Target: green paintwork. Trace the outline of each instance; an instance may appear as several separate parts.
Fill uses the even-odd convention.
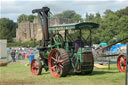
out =
[[[54,26],[52,26],[48,28],[49,30],[49,31],[62,30],[72,30],[85,29],[91,29],[98,28],[99,24],[98,24],[91,22],[84,22],[82,23],[77,23],[69,24],[65,24]]]

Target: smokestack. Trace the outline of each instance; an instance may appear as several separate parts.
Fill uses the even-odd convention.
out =
[[[48,26],[48,13],[50,9],[48,7],[44,7],[42,8],[43,10],[43,31],[44,39],[45,41],[49,41],[49,37]]]

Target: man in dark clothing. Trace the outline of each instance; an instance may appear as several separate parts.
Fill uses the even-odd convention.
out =
[[[15,57],[16,54],[15,50],[12,50],[11,55],[13,63],[14,62],[16,62]]]
[[[84,45],[83,41],[81,40],[80,36],[78,36],[74,43],[75,50],[73,51],[77,52],[79,48],[79,47],[83,47]]]

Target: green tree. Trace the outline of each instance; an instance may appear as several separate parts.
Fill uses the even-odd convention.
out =
[[[19,23],[23,21],[28,21],[28,16],[24,14],[20,14],[22,15],[18,16],[17,22]]]
[[[64,15],[61,13],[57,13],[59,14],[55,14],[52,18],[64,18]]]
[[[114,12],[112,10],[108,9],[103,13],[106,15],[113,14]]]
[[[83,22],[83,20],[79,14],[75,14],[72,19],[73,22]]]
[[[0,30],[1,30],[0,33],[0,39],[7,39],[9,37],[8,35],[9,31],[8,28],[4,27],[1,27]]]
[[[65,18],[70,19],[74,22],[80,22],[78,21],[82,22],[84,20],[80,17],[82,16],[78,14],[74,11],[72,10],[67,10],[63,12],[62,13],[56,14],[52,17],[54,18],[58,18],[56,17],[61,18]]]
[[[86,17],[85,20],[88,21],[89,21],[89,14],[87,12],[85,16]]]
[[[16,36],[16,32],[17,24],[11,20],[7,18],[0,18],[0,39],[7,39],[9,43],[10,42],[12,41],[12,38]]]
[[[116,29],[117,31],[118,21],[119,17],[118,16],[114,14],[109,14],[111,15],[106,15],[103,19],[98,30],[96,34],[99,38],[100,42],[104,42],[111,43],[114,41],[113,38],[114,37],[117,35]]]
[[[37,17],[33,15],[29,15],[28,17],[28,21],[30,22],[34,22],[32,21]]]
[[[128,23],[127,25],[128,21],[128,16],[127,12],[128,14],[127,10],[126,12],[127,8],[123,9],[122,9],[115,12],[113,12],[110,10],[106,10],[105,13],[104,17],[101,18],[100,26],[96,32],[95,31],[94,37],[94,41],[95,43],[102,42],[112,43],[114,42],[125,38],[128,37]],[[95,18],[94,22],[96,20],[96,16]],[[116,41],[115,39],[116,37]]]
[[[22,15],[18,16],[17,22],[19,23],[23,21],[26,21],[33,22],[34,18],[38,17],[34,15],[30,15],[20,14]]]
[[[126,16],[122,16],[118,21],[117,30],[115,30],[117,34],[116,36],[115,36],[118,40],[123,39],[127,37],[128,37],[128,16],[124,15]]]
[[[93,21],[95,17],[94,14],[90,13],[91,14],[86,13],[86,17],[85,21]]]
[[[96,13],[96,15],[93,21],[96,23],[100,24],[102,20],[100,13]]]
[[[64,11],[62,14],[64,15],[64,18],[72,19],[76,13],[74,12],[76,11],[70,10],[66,10],[68,11]]]
[[[124,16],[128,16],[128,7],[127,6],[126,8],[119,10],[115,12],[117,16],[121,17]]]

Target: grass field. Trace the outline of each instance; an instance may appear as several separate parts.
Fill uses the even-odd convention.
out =
[[[25,63],[10,63],[12,64],[8,64],[8,66],[4,67],[0,67],[0,85],[124,85],[125,83],[125,73],[120,73],[117,69],[117,68],[116,64],[111,65],[111,70],[106,69],[108,68],[100,69],[96,69],[96,67],[91,75],[76,75],[70,74],[66,77],[62,78],[54,78],[49,74],[51,73],[43,71],[42,75],[38,76],[33,76],[30,70],[30,66],[25,66]]]

